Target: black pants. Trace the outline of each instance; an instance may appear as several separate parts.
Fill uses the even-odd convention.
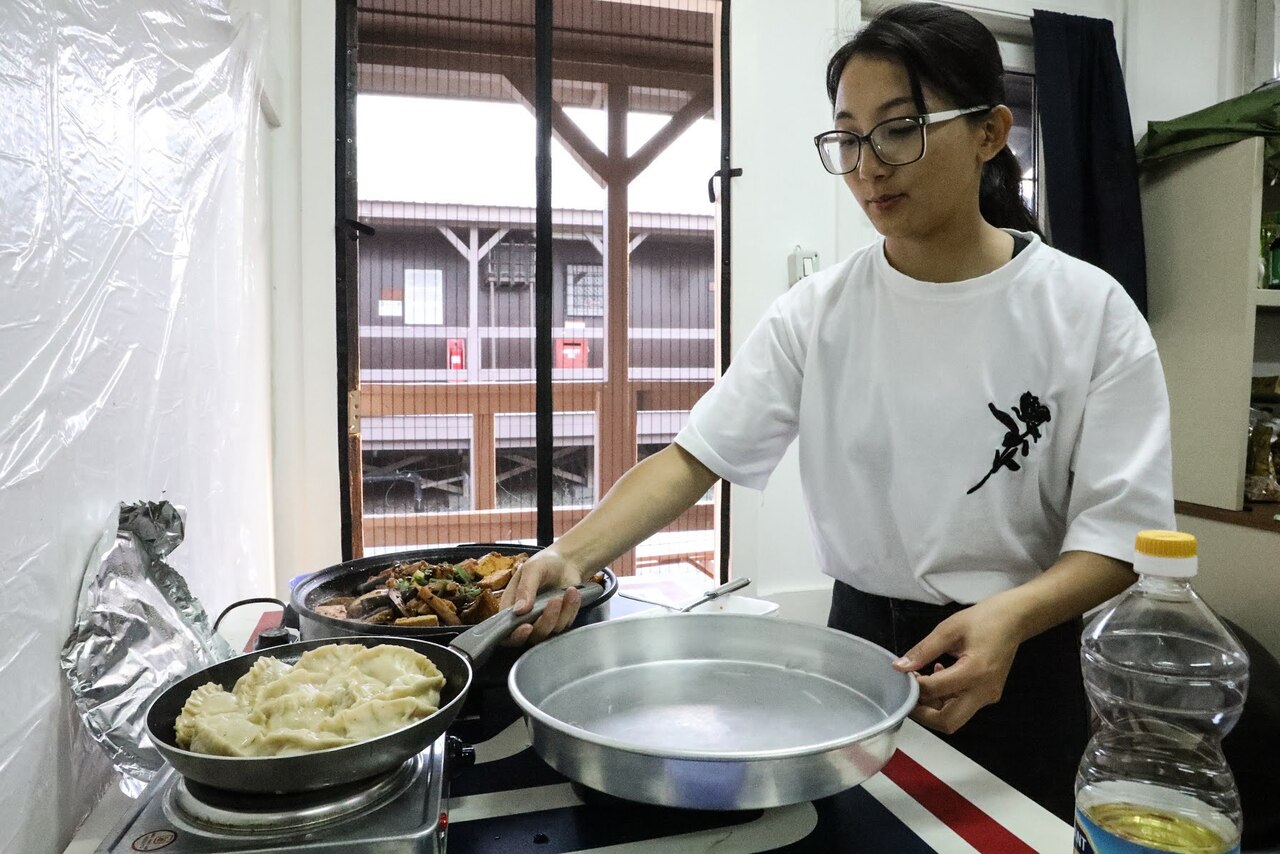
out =
[[[1000,701],[980,710],[952,736],[937,734],[945,741],[1064,820],[1072,821],[1075,774],[1088,739],[1089,713],[1080,670],[1079,649],[1082,622],[1078,617],[1023,643],[1017,652]],[[901,656],[946,618],[967,606],[959,604],[937,605],[871,595],[836,580],[828,625],[871,641]],[[921,672],[932,672],[932,661]]]

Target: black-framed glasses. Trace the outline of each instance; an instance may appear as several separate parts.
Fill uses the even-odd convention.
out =
[[[865,136],[846,130],[831,130],[818,135],[813,139],[824,167],[830,174],[841,175],[855,171],[860,165],[863,143],[870,143],[878,159],[886,165],[898,166],[913,163],[923,158],[926,150],[926,126],[943,122],[969,114],[990,110],[991,106],[986,105],[913,116],[886,119],[873,127]]]

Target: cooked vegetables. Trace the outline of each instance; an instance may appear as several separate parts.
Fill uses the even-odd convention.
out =
[[[358,620],[365,623],[401,626],[473,625],[497,613],[502,591],[510,581],[516,569],[528,559],[528,554],[507,555],[491,552],[480,558],[454,563],[429,563],[425,561],[398,563],[371,576],[356,587],[355,596],[335,596],[315,606],[317,613],[332,617]]]

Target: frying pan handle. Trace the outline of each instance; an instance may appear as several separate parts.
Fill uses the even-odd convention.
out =
[[[550,601],[560,598],[564,593],[564,589],[550,589],[539,594],[528,613],[516,617],[512,608],[504,608],[495,615],[476,625],[450,641],[451,648],[466,655],[475,667],[481,666],[508,635],[518,626],[535,621],[543,612]],[[581,595],[581,608],[588,607],[603,596],[604,588],[596,582],[587,582],[576,586]]]

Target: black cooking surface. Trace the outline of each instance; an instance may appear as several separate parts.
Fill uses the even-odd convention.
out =
[[[453,823],[448,830],[450,854],[556,854],[651,840],[654,852],[664,851],[659,840],[690,833],[784,819],[778,811],[698,811],[630,803],[574,785],[574,792],[585,804]],[[812,803],[817,825],[804,837],[769,850],[789,854],[831,854],[835,852],[873,852],[877,854],[927,854],[934,850],[863,789],[858,787]],[[523,789],[571,782],[542,761],[531,747],[512,755],[468,768],[452,778],[450,798],[510,791],[511,800],[518,804]],[[458,721],[450,731],[473,745],[493,737],[519,718],[518,710],[505,691],[494,687],[483,696],[484,717]]]

